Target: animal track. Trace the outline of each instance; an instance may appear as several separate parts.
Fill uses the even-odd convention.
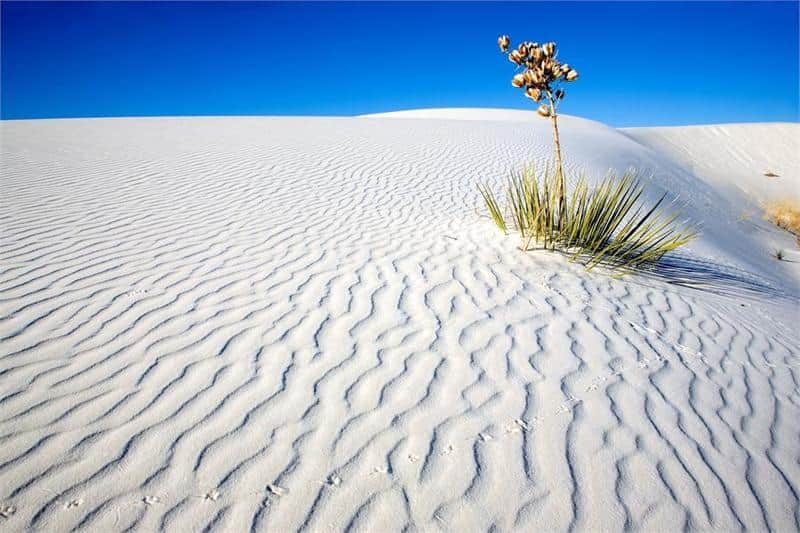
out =
[[[161,503],[161,498],[158,496],[144,496],[141,500],[146,506],[150,506]]]
[[[79,499],[74,499],[69,501],[64,504],[64,509],[66,510],[79,507],[80,506],[85,502],[82,498],[77,498]]]
[[[125,296],[129,298],[133,298],[143,296],[149,293],[149,289],[136,289],[125,293]]]
[[[270,483],[267,487],[267,492],[274,496],[280,497],[285,495],[288,491],[284,488]]]

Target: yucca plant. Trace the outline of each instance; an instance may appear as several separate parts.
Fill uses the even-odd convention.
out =
[[[491,217],[504,233],[508,232],[504,211],[510,215],[513,227],[521,237],[521,250],[528,250],[537,245],[549,250],[567,253],[572,260],[582,260],[588,270],[602,263],[616,268],[631,269],[655,263],[666,254],[691,241],[698,233],[689,225],[678,223],[678,214],[671,214],[662,207],[667,195],[662,196],[652,207],[645,209],[640,201],[644,188],[634,176],[627,174],[618,180],[609,177],[592,189],[581,175],[568,198],[562,160],[557,118],[557,110],[565,95],[562,84],[578,79],[577,71],[556,58],[556,43],[550,42],[542,45],[532,42],[523,42],[510,51],[510,37],[503,35],[497,39],[500,50],[522,71],[514,75],[511,81],[512,86],[523,90],[526,97],[540,104],[536,112],[543,117],[550,118],[552,123],[555,158],[554,172],[546,171],[541,181],[529,167],[520,174],[511,174],[506,187],[506,210],[502,208],[490,188],[485,185],[478,187]]]
[[[566,94],[561,84],[578,80],[578,72],[568,64],[560,62],[557,58],[556,42],[549,42],[539,46],[539,43],[526,41],[519,44],[516,49],[510,50],[510,39],[508,35],[498,37],[498,45],[501,51],[522,71],[514,75],[511,81],[512,86],[523,90],[524,96],[539,104],[537,111],[540,116],[551,119],[553,134],[557,183],[558,203],[555,207],[563,219],[566,208],[566,186],[563,174],[563,169],[557,110]]]
[[[640,202],[644,189],[640,181],[630,174],[625,174],[619,181],[609,176],[592,189],[582,175],[565,201],[566,209],[560,210],[559,175],[547,170],[540,180],[531,167],[526,169],[520,174],[512,174],[506,185],[506,209],[502,208],[491,189],[485,185],[480,189],[494,222],[505,232],[509,231],[504,212],[510,215],[513,228],[520,234],[522,250],[530,250],[536,246],[566,254],[574,261],[581,261],[589,270],[601,264],[617,269],[629,270],[657,263],[660,258],[695,238],[698,232],[687,224],[678,222],[679,215],[664,208],[665,195],[648,209]]]

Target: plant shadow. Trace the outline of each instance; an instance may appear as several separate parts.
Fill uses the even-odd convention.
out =
[[[681,254],[670,254],[663,257],[654,265],[640,271],[640,275],[656,279],[666,283],[708,292],[729,297],[768,297],[791,301],[800,299],[797,295],[791,294],[777,286],[769,280],[746,271],[727,265],[722,265]]]

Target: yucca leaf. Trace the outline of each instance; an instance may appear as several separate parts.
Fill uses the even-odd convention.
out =
[[[633,174],[626,173],[618,180],[609,175],[593,188],[589,187],[584,176],[579,176],[572,189],[562,202],[561,190],[565,177],[548,169],[539,177],[533,168],[527,166],[521,174],[511,174],[506,185],[506,198],[514,227],[522,238],[522,250],[530,250],[534,242],[538,242],[546,249],[566,252],[572,261],[582,257],[587,270],[603,263],[618,271],[629,271],[647,264],[653,264],[666,254],[689,242],[697,236],[699,232],[683,223],[676,223],[678,214],[666,214],[663,206],[666,199],[666,193],[648,208],[640,201],[645,188]],[[486,185],[479,188],[491,217],[502,231],[507,231],[500,207]]]

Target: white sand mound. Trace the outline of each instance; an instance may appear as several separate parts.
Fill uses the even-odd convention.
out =
[[[431,108],[427,109],[418,109],[362,115],[362,117],[385,118],[437,119],[456,120],[486,121],[541,122],[541,117],[534,111],[498,108]]]
[[[521,253],[482,216],[475,186],[480,180],[500,184],[507,170],[528,161],[543,164],[551,151],[549,124],[514,111],[423,111],[407,118],[181,118],[2,121],[0,253],[0,527],[8,531],[236,530],[556,530],[797,529],[800,525],[800,339],[796,330],[798,265],[771,258],[772,246],[792,246],[792,237],[744,212],[756,205],[763,166],[797,183],[796,154],[788,153],[797,124],[619,131],[595,122],[564,116],[561,132],[570,168],[596,179],[608,170],[645,169],[650,199],[663,190],[679,195],[687,217],[705,230],[664,278],[632,276],[618,280],[545,253]],[[730,168],[741,171],[755,191],[729,190]],[[727,167],[725,146],[742,161]],[[720,145],[719,130],[738,140]]]

